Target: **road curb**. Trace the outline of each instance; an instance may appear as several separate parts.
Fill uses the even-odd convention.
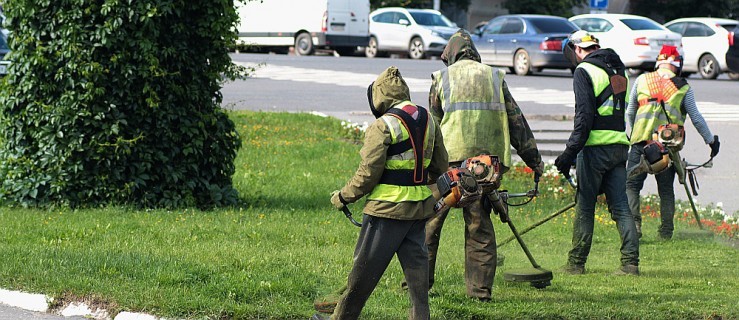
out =
[[[165,320],[161,318],[149,314],[124,311],[118,313],[115,317],[111,317],[109,310],[94,308],[89,306],[83,302],[71,302],[63,307],[56,310],[52,310],[52,305],[54,301],[53,297],[47,295],[8,290],[0,288],[0,304],[35,312],[48,313],[65,317],[83,317],[91,319],[104,320]]]

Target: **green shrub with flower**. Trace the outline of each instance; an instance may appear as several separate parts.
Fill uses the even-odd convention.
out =
[[[361,124],[357,123],[350,120],[341,121],[341,128],[339,132],[339,136],[353,143],[358,144],[362,142],[364,138],[364,133],[369,125],[366,121]]]

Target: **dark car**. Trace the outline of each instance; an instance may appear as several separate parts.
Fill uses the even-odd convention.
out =
[[[736,26],[729,34],[729,48],[726,54],[726,60],[728,68],[735,74],[733,75],[729,74],[732,79],[739,79],[736,75],[739,71],[739,26]]]
[[[540,71],[546,68],[561,69],[573,69],[572,65],[564,56],[562,52],[562,42],[573,32],[579,29],[576,25],[564,18],[555,16],[543,15],[504,15],[495,18],[478,28],[472,36],[473,41],[482,58],[483,63],[496,66],[509,67],[511,71],[519,75],[529,75],[533,70]]]

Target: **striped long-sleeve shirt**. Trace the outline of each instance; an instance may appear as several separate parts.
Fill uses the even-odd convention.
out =
[[[714,137],[698,108],[695,99],[692,87],[688,89],[682,103],[682,109],[686,112],[697,131],[701,136],[706,144],[710,144],[713,143]],[[629,124],[632,129],[635,121],[636,111],[639,106],[637,88],[639,81],[644,81],[644,77],[640,76],[634,84],[630,93],[629,103],[627,107],[626,114]],[[671,71],[664,69],[658,69],[658,72],[662,73],[666,71],[671,73]]]

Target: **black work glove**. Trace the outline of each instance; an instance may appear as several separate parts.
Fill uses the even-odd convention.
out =
[[[542,176],[544,171],[544,163],[542,162],[540,162],[535,165],[535,166],[531,168],[534,173],[535,177],[537,178]]]
[[[709,145],[711,149],[710,157],[712,158],[716,156],[719,152],[720,144],[718,135],[714,135],[714,139],[713,143],[709,144]]]
[[[570,149],[566,149],[561,155],[557,157],[555,161],[555,165],[560,173],[568,177],[570,169],[574,164],[575,160],[575,155]]]

